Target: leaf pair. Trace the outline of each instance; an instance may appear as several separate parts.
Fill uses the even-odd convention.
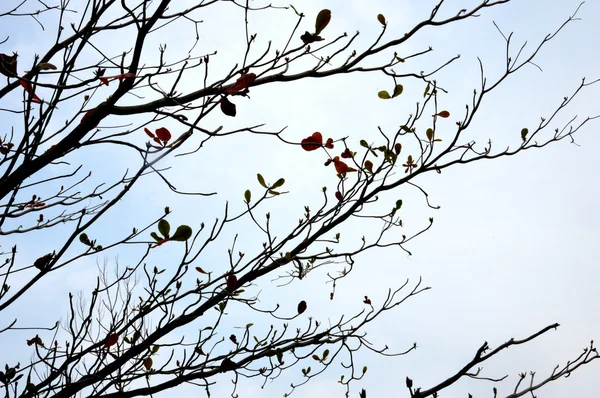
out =
[[[317,149],[323,146],[323,138],[321,132],[315,132],[310,137],[304,138],[301,142],[301,147],[306,151],[312,151]],[[333,149],[334,147],[332,138],[328,138],[324,146],[329,149]]]
[[[382,99],[389,99],[394,98],[402,94],[403,90],[403,86],[401,84],[397,84],[394,89],[392,95],[389,94],[388,91],[384,90],[378,92],[378,97]]]
[[[162,127],[155,130],[155,134],[152,133],[148,128],[144,128],[145,133],[151,138],[153,139],[153,141],[162,146],[166,146],[168,142],[172,137],[171,133],[170,132],[167,128],[163,127]]]
[[[182,242],[186,241],[191,238],[192,234],[192,230],[189,226],[185,225],[181,225],[178,227],[173,235],[170,235],[170,225],[166,219],[161,219],[158,223],[158,229],[159,233],[164,237],[162,238],[155,232],[151,232],[151,236],[156,242],[155,247],[159,246],[169,241],[178,241]]]

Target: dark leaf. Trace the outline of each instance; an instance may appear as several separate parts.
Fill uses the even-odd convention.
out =
[[[302,300],[303,301],[300,301],[297,307],[298,314],[301,314],[306,311],[307,307],[307,305],[306,301]]]
[[[158,229],[159,231],[165,238],[169,238],[170,230],[170,225],[167,220],[163,219],[160,219],[158,223]]]
[[[192,235],[192,230],[189,226],[185,225],[180,225],[176,230],[172,237],[171,235],[170,240],[175,241],[187,241]]]
[[[235,117],[236,115],[236,105],[231,102],[227,97],[222,97],[220,102],[220,106],[223,113],[228,116]]]
[[[318,36],[326,27],[329,23],[331,19],[331,11],[328,9],[322,9],[317,16],[315,23],[315,36]]]

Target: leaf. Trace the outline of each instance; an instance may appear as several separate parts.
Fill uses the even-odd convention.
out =
[[[445,110],[440,112],[434,116],[438,116],[444,118],[448,118],[450,115],[449,111]]]
[[[163,219],[160,219],[158,223],[158,229],[159,231],[165,238],[169,238],[170,230],[170,225],[167,220]]]
[[[327,358],[330,352],[328,349],[325,349],[323,353],[322,359],[324,362]]]
[[[87,235],[88,234],[82,233],[79,237],[80,242],[88,246],[92,245],[91,244],[91,243]]]
[[[149,371],[152,367],[153,361],[151,357],[148,357],[143,360],[143,364],[145,368],[145,369]]]
[[[259,173],[258,172],[257,177],[259,184],[265,188],[268,188],[267,184],[266,184],[264,179],[262,175]]]
[[[528,133],[528,128],[523,128],[521,131],[521,137],[524,143],[526,141]]]
[[[346,148],[342,154],[341,155],[342,158],[352,158],[353,156],[352,152],[348,149],[350,148]]]
[[[158,352],[160,348],[160,346],[156,345],[154,345],[151,350],[151,353],[154,354]]]
[[[360,141],[360,145],[363,147],[368,148],[369,146],[367,142],[365,142],[367,141],[363,139],[361,140]]]
[[[150,234],[152,238],[156,240],[158,242],[162,241],[163,239],[158,236],[159,235],[155,233],[157,232],[151,232],[151,234]]]
[[[319,35],[326,27],[329,23],[331,19],[331,11],[328,9],[324,9],[319,12],[319,13],[316,18],[315,25],[315,35]]]
[[[17,59],[18,55],[14,52],[12,56],[5,54],[0,54],[0,73],[8,77],[17,77]]]
[[[329,149],[333,149],[334,147],[333,140],[332,138],[328,138],[324,146],[325,146],[325,148]]]
[[[175,233],[171,236],[170,240],[175,241],[186,241],[191,238],[192,234],[192,228],[186,225],[181,225],[176,229]]]
[[[396,143],[394,146],[394,150],[397,156],[398,155],[399,155],[402,149],[402,147],[401,143]]]
[[[340,191],[336,191],[335,196],[338,201],[342,201],[343,200],[343,196]]]
[[[312,151],[317,149],[321,147],[323,142],[322,140],[322,136],[320,132],[315,132],[310,136],[306,138],[301,141],[301,147],[306,151]]]
[[[257,76],[253,73],[247,73],[240,76],[232,86],[224,91],[228,94],[234,94],[238,92],[242,91],[248,88],[251,83],[253,83]]]
[[[301,314],[306,311],[307,307],[307,305],[306,301],[302,300],[303,301],[300,301],[297,307],[298,314]]]
[[[156,136],[165,144],[170,140],[172,136],[168,129],[161,127],[156,130]]]
[[[280,187],[284,185],[285,181],[285,179],[283,178],[279,178],[271,187],[271,189],[275,189]]]
[[[403,202],[400,198],[400,200],[397,200],[395,206],[395,210],[399,210],[402,206]]]
[[[107,348],[108,348],[114,345],[118,342],[119,336],[119,335],[115,333],[108,335],[105,341],[104,347]]]
[[[144,132],[151,138],[155,138],[155,136],[148,128],[144,128]]]
[[[22,79],[19,79],[21,85],[25,91],[29,94],[31,98],[31,102],[37,103],[41,105],[42,101],[34,92],[33,85],[29,82],[26,81]]]
[[[249,204],[251,200],[251,191],[248,189],[247,189],[244,194],[244,198],[247,204]]]
[[[424,92],[423,97],[426,97],[428,94],[430,90],[430,84],[428,83]]]
[[[387,23],[386,22],[385,16],[381,14],[379,14],[377,15],[377,19],[384,27]]]
[[[368,366],[363,366],[362,372],[363,374],[366,373],[368,368],[366,367]]]
[[[347,173],[347,172],[351,172],[356,171],[356,170],[350,167],[344,162],[340,160],[339,161],[339,156],[335,156],[333,160],[334,165],[337,173],[343,175]]]
[[[387,91],[383,90],[378,92],[378,97],[382,99],[390,99],[391,97],[389,93]]]
[[[434,132],[433,129],[429,128],[426,131],[426,135],[429,141],[433,141],[434,136]]]
[[[226,284],[227,288],[228,291],[233,292],[237,286],[238,282],[238,280],[235,274],[231,273],[227,278]]]
[[[222,97],[220,101],[220,107],[223,113],[228,116],[235,117],[236,115],[236,105],[231,102],[227,97]]]
[[[46,62],[42,62],[37,65],[37,68],[40,70],[56,70],[57,68],[56,66],[50,63]]]
[[[370,172],[371,173],[373,173],[373,163],[371,161],[367,160],[364,163],[364,168]]]
[[[403,86],[401,84],[397,84],[395,88],[393,93],[392,98],[399,96],[403,91]]]
[[[200,267],[195,267],[195,268],[198,272],[203,274],[207,274],[207,272],[206,272]]]

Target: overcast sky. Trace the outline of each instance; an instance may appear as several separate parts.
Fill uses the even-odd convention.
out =
[[[359,366],[368,365],[366,377],[355,385],[355,393],[365,387],[371,397],[408,397],[403,378],[410,376],[417,386],[427,388],[453,374],[470,360],[485,340],[493,347],[512,338],[523,338],[557,321],[562,327],[526,345],[511,349],[484,365],[484,377],[510,376],[498,386],[501,395],[510,394],[520,372],[537,371],[536,381],[544,378],[554,367],[576,357],[591,339],[600,339],[598,276],[600,219],[596,153],[600,141],[597,122],[589,124],[575,138],[577,146],[565,140],[541,150],[525,152],[514,157],[453,167],[439,174],[424,176],[419,182],[439,210],[427,209],[420,194],[404,187],[385,199],[384,208],[403,198],[403,218],[407,235],[426,225],[428,216],[436,218],[432,229],[407,246],[413,256],[396,249],[373,251],[357,258],[356,271],[339,285],[335,300],[329,301],[330,286],[322,273],[288,288],[274,288],[277,282],[264,281],[262,304],[294,308],[300,298],[309,301],[308,315],[327,323],[361,308],[364,294],[380,303],[389,288],[395,288],[409,278],[413,285],[422,276],[424,285],[433,287],[367,327],[371,343],[403,352],[417,341],[419,349],[403,357],[383,358],[367,353],[358,356]],[[323,184],[334,190],[335,175],[323,166],[324,154],[286,146],[272,138],[238,135],[212,141],[196,155],[169,161],[171,181],[180,189],[220,193],[210,198],[175,197],[155,179],[141,184],[89,232],[100,239],[124,235],[159,214],[166,204],[173,208],[172,225],[185,222],[193,227],[221,215],[225,199],[235,211],[243,209],[242,194],[247,187],[258,191],[255,175],[260,172],[271,182],[285,176],[288,195],[268,202],[261,213],[271,211],[279,236],[302,215],[304,204],[317,205]],[[391,79],[381,74],[353,74],[332,78],[263,86],[251,90],[251,99],[235,98],[239,114],[234,120],[215,111],[202,126],[211,130],[222,124],[226,130],[263,122],[272,132],[287,126],[285,138],[297,142],[316,130],[333,139],[349,136],[357,151],[359,139],[376,140],[378,126],[390,132],[399,126],[422,98],[423,84],[407,80],[403,95],[387,102],[376,97],[378,91],[392,87]],[[506,33],[514,32],[515,48],[528,41],[525,52],[560,25],[580,5],[578,1],[527,0],[485,10],[480,17],[441,28],[428,28],[396,52],[400,57],[433,46],[434,52],[401,67],[408,71],[430,70],[458,53],[462,58],[440,73],[437,80],[450,94],[439,96],[440,106],[453,114],[446,124],[449,135],[479,83],[479,56],[491,81],[503,70],[505,45],[493,21]],[[582,6],[579,17],[541,51],[534,66],[525,67],[487,98],[467,136],[482,144],[491,138],[496,148],[519,144],[521,127],[533,127],[576,89],[582,78],[599,79],[600,2],[590,1]],[[361,31],[356,50],[365,49],[381,30],[375,15],[383,12],[389,24],[385,39],[401,35],[427,16],[436,1],[378,1],[302,0],[293,5],[307,16],[300,30],[312,30],[315,15],[323,8],[332,9],[333,18],[323,35],[327,40],[345,32]],[[66,292],[89,289],[96,275],[96,261],[89,259],[47,278],[12,311],[26,321],[66,319]],[[202,16],[198,53],[219,52],[211,61],[212,79],[221,78],[243,55],[243,16],[237,7],[219,5]],[[597,364],[592,364],[542,389],[538,397],[594,397],[600,388]],[[283,45],[295,20],[293,10],[250,14],[250,30],[257,33],[258,54],[270,38],[276,47]],[[263,239],[250,224],[241,224],[202,256],[198,265],[217,272],[226,266],[226,251],[235,232],[240,234],[239,250],[249,253],[260,250]],[[133,161],[106,149],[73,156],[99,178],[118,174]],[[13,39],[0,47],[2,53],[20,50],[21,74],[34,54],[43,52],[44,37],[26,41],[25,25],[13,21],[7,25]],[[280,396],[301,379],[300,367],[261,389],[256,380],[241,380],[240,398]],[[293,394],[297,397],[342,397],[345,391],[338,383],[341,369],[334,367]],[[597,86],[582,92],[559,120],[600,114]],[[35,243],[21,236],[16,240],[1,239],[2,247],[18,243],[24,260],[33,261],[59,244],[48,237]],[[465,380],[442,392],[441,397],[492,396],[490,382]],[[146,56],[151,59],[156,43],[167,42],[174,52],[191,46],[194,32],[189,27],[156,37]],[[104,252],[97,260],[124,266],[134,263],[140,251]],[[10,357],[22,359],[23,335],[14,334],[0,340],[0,348]],[[279,322],[261,317],[263,324],[251,314],[232,314],[225,325],[240,326],[253,321],[260,329]],[[376,226],[354,223],[339,231],[350,239],[379,232]],[[447,16],[478,1],[453,0],[445,3],[439,16]],[[117,54],[130,47],[116,39],[100,44]],[[152,260],[168,266],[169,255],[176,255],[177,249],[166,248]],[[200,393],[190,386],[162,394],[169,397]],[[230,383],[219,384],[213,392],[214,397],[230,395]],[[195,84],[200,78],[188,76],[185,84]],[[193,335],[201,324],[183,331]],[[182,129],[171,123],[174,134]],[[113,119],[113,126],[125,121]]]

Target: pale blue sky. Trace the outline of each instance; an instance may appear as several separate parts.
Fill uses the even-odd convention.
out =
[[[498,386],[502,396],[511,392],[519,372],[535,370],[540,380],[558,364],[573,358],[593,339],[599,340],[598,245],[600,219],[597,178],[598,123],[588,125],[576,138],[578,147],[565,141],[539,151],[530,151],[515,157],[454,167],[420,180],[438,211],[425,209],[421,195],[406,187],[383,199],[382,207],[403,198],[407,232],[423,226],[430,215],[436,219],[432,229],[409,245],[413,257],[398,250],[383,250],[358,257],[355,273],[339,285],[335,301],[328,301],[329,289],[321,273],[287,289],[276,289],[265,281],[262,303],[294,307],[300,298],[310,297],[307,314],[328,323],[344,312],[359,311],[364,294],[379,302],[386,292],[409,278],[415,283],[420,275],[433,289],[407,302],[368,328],[371,342],[401,351],[416,341],[420,349],[402,358],[383,358],[366,354],[360,357],[370,368],[364,380],[355,384],[356,391],[366,387],[370,397],[408,396],[403,381],[408,374],[417,386],[430,387],[463,366],[485,340],[494,346],[507,340],[526,336],[556,321],[563,326],[528,345],[512,349],[483,365],[486,377],[511,376]],[[266,203],[281,234],[300,217],[305,204],[317,205],[322,185],[333,187],[335,176],[322,166],[323,155],[285,146],[270,138],[241,135],[214,140],[195,156],[168,161],[175,169],[168,175],[179,189],[220,192],[211,198],[185,198],[173,196],[154,178],[140,185],[88,233],[103,239],[128,232],[160,213],[166,204],[175,211],[169,218],[173,225],[185,222],[193,227],[220,216],[225,199],[233,209],[243,209],[242,196],[245,188],[259,189],[254,176],[260,171],[270,182],[284,176],[289,195]],[[387,102],[377,98],[377,91],[391,87],[391,80],[380,74],[354,74],[339,77],[259,87],[251,91],[251,100],[236,98],[238,116],[232,120],[215,111],[202,126],[211,130],[222,124],[226,130],[258,122],[275,131],[287,125],[286,139],[298,141],[316,130],[335,138],[349,135],[356,146],[360,138],[375,140],[378,127],[395,130],[422,97],[423,84],[406,81],[403,95]],[[486,99],[468,137],[484,143],[490,137],[497,146],[518,145],[520,128],[535,125],[578,86],[581,78],[600,79],[598,48],[600,3],[590,0],[580,10],[581,21],[574,22],[542,50],[536,62],[543,70],[527,66]],[[439,74],[438,82],[451,93],[439,99],[453,116],[461,114],[479,80],[477,56],[481,57],[491,80],[503,67],[504,42],[491,21],[496,21],[506,34],[514,30],[515,48],[527,39],[530,47],[561,24],[579,6],[579,1],[565,0],[548,5],[548,0],[513,1],[482,13],[480,18],[424,31],[397,52],[400,56],[432,46],[435,51],[414,64],[425,71],[459,53],[462,58]],[[329,38],[343,32],[362,31],[355,48],[362,49],[379,33],[378,13],[386,14],[389,37],[406,31],[427,14],[436,1],[303,1],[293,4],[308,16],[300,30],[309,30],[319,9],[330,8],[334,17],[322,36]],[[27,323],[46,318],[49,323],[66,313],[66,290],[86,289],[96,276],[95,260],[87,260],[48,277],[13,310]],[[214,80],[241,58],[239,50],[243,47],[242,15],[225,6],[204,15],[198,52],[220,51],[210,63]],[[537,396],[552,398],[571,396],[592,397],[600,388],[596,363],[544,388]],[[251,225],[242,223],[200,259],[200,267],[217,271],[226,265],[226,249],[235,231],[240,233],[239,249],[250,254],[263,239]],[[251,15],[250,23],[261,49],[270,38],[280,46],[295,18],[291,10]],[[96,182],[116,174],[137,161],[106,149],[70,157],[95,172]],[[340,370],[334,368],[294,393],[294,397],[343,396],[344,390],[337,383]],[[251,381],[242,379],[240,397],[282,396],[291,382],[301,381],[300,367],[261,390]],[[34,41],[16,25],[9,25],[13,40],[0,46],[0,52],[20,51],[21,72],[45,37]],[[600,114],[597,87],[591,87],[567,109],[562,120]],[[55,247],[52,239],[32,241],[22,237],[0,241],[3,247],[18,243],[23,257],[31,261]],[[443,397],[491,396],[491,385],[485,381],[464,381],[443,392]],[[153,42],[167,42],[175,57],[177,50],[190,47],[185,35],[171,31]],[[127,265],[135,261],[139,250],[109,252],[97,259]],[[354,222],[340,233],[349,239],[378,230]],[[2,350],[22,359],[23,350],[11,350],[12,343],[20,347],[23,336],[16,334],[2,340]],[[164,247],[150,260],[168,267],[168,257],[179,252],[177,247]],[[261,321],[241,314],[232,314],[227,324],[238,326]],[[117,53],[130,47],[124,37],[101,44]],[[445,3],[446,14],[478,2],[456,0]],[[230,384],[222,383],[212,396],[229,396]],[[197,392],[188,387],[163,394],[168,397]],[[186,85],[198,83],[199,77],[189,76]],[[112,169],[95,171],[100,162]],[[115,118],[112,125],[130,122]],[[265,326],[278,323],[264,318]],[[179,127],[168,125],[176,136]],[[140,130],[140,143],[147,139]],[[195,325],[183,333],[194,333]]]

